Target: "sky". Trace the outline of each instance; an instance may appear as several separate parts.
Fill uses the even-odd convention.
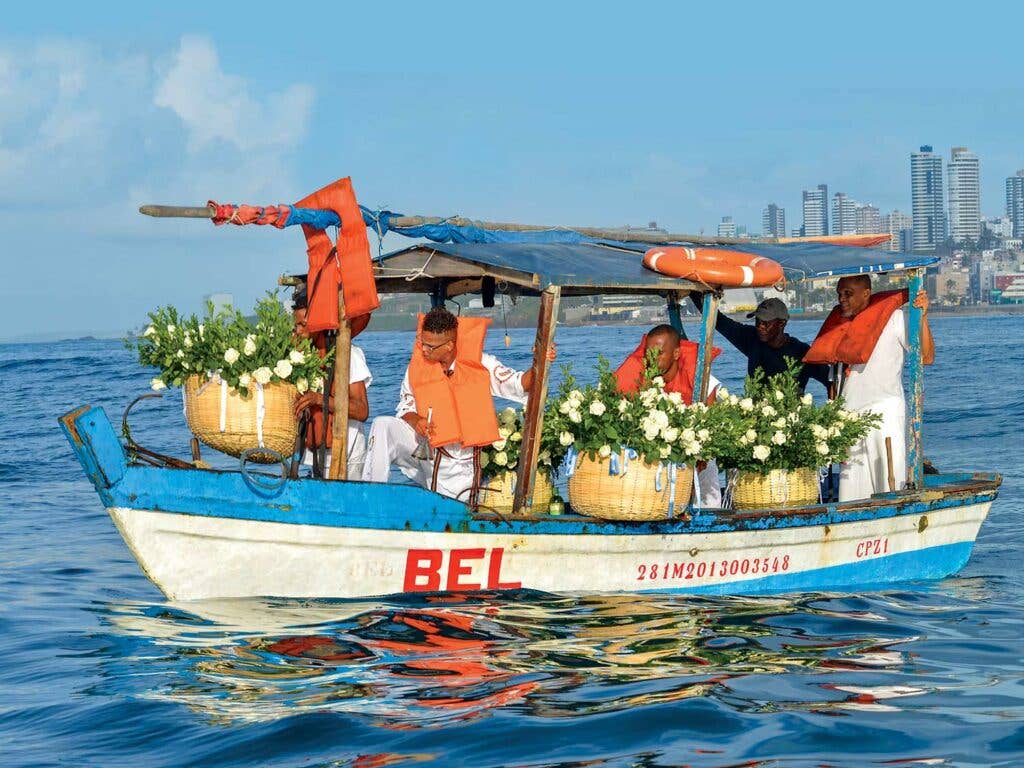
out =
[[[769,201],[786,207],[787,228],[800,226],[800,192],[821,183],[883,210],[910,210],[909,154],[925,143],[948,158],[951,146],[967,146],[981,157],[983,216],[1003,215],[1005,178],[1024,166],[1024,65],[1019,55],[1024,6],[1011,3],[740,3],[389,3],[385,5],[177,4],[18,4],[5,10],[0,50],[0,341],[122,334],[161,304],[198,312],[207,293],[229,292],[245,310],[285,272],[303,272],[306,248],[298,229],[216,227],[203,221],[153,220],[136,213],[142,203],[201,205],[210,199],[258,204],[289,203],[341,176],[351,176],[360,203],[410,214],[447,215],[551,225],[641,226],[652,220],[673,232],[714,232],[722,215],[760,232],[761,211]],[[401,247],[401,238],[389,237],[384,248]]]

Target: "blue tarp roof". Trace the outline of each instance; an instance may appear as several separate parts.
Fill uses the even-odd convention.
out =
[[[459,260],[537,276],[537,288],[548,286],[609,288],[624,287],[658,290],[693,287],[691,283],[655,273],[641,265],[642,254],[654,245],[638,243],[613,243],[608,240],[576,243],[504,242],[462,242],[428,243],[403,249],[384,255],[380,261],[386,272],[387,261],[419,251],[427,257],[431,252],[442,253]],[[815,243],[798,243],[781,245],[754,244],[739,246],[722,246],[727,250],[740,250],[775,260],[783,266],[789,280],[796,281],[809,278],[903,270],[913,267],[927,266],[938,261],[935,257]],[[423,271],[426,278],[431,272],[429,263]]]

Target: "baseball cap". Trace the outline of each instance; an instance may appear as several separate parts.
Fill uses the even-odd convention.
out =
[[[760,302],[754,311],[747,314],[747,318],[754,318],[765,321],[782,320],[789,320],[789,312],[784,302],[777,298],[769,298]]]

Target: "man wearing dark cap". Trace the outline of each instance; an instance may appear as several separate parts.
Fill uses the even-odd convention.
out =
[[[800,363],[810,346],[786,334],[784,330],[790,315],[785,304],[779,298],[767,298],[760,302],[755,310],[746,316],[755,319],[754,325],[744,325],[720,313],[717,317],[716,330],[721,334],[748,359],[747,374],[751,375],[760,368],[767,377],[783,372],[786,368],[788,357]],[[808,364],[803,364],[798,381],[801,392],[811,378],[820,382],[828,391],[829,381],[829,366]],[[702,309],[702,295],[691,294],[698,309]]]

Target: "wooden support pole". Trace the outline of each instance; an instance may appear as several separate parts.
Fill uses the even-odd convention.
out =
[[[543,424],[544,409],[547,398],[550,368],[548,352],[554,344],[561,290],[559,286],[550,286],[542,291],[534,349],[533,367],[534,377],[526,405],[521,449],[517,473],[517,480],[513,503],[513,513],[531,510]]]
[[[351,328],[347,317],[343,290],[339,287],[338,300],[339,325],[336,339],[332,394],[334,413],[332,428],[331,463],[328,472],[328,480],[346,480],[348,455],[349,391],[351,340]]]
[[[699,394],[699,402],[705,402],[708,396],[710,383],[713,339],[721,295],[717,291],[704,294],[701,331],[696,368],[698,386],[696,390]],[[695,396],[694,400],[698,401]]]
[[[907,442],[908,455],[906,480],[908,488],[921,489],[924,481],[922,432],[923,428],[924,386],[924,369],[922,343],[923,314],[921,310],[913,306],[914,298],[923,287],[924,269],[909,270],[908,290],[910,302],[908,310],[908,339],[910,368],[909,373],[910,394]]]

